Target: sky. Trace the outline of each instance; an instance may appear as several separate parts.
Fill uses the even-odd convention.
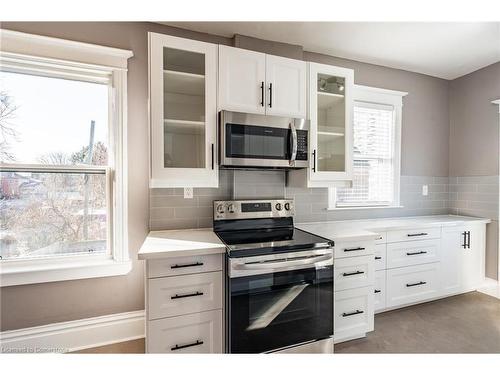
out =
[[[107,144],[108,130],[108,85],[14,73],[0,71],[0,91],[5,92],[12,97],[16,109],[14,119],[10,121],[18,133],[18,141],[11,141],[10,152],[14,154],[18,163],[37,163],[41,155],[53,152],[62,152],[70,154],[89,144],[90,126],[91,120],[95,120],[95,142],[100,141]]]

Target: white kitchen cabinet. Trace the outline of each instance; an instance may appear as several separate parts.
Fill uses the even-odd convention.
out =
[[[374,299],[373,286],[368,287],[352,289],[335,292],[334,325],[334,341],[337,343],[351,339],[364,336],[366,332],[373,331],[374,327]]]
[[[149,33],[149,90],[150,112],[150,188],[175,187],[218,187],[218,169],[216,161],[217,144],[216,140],[217,108],[216,104],[217,90],[217,45],[188,39],[153,33]]]
[[[374,263],[373,256],[370,255],[366,256],[335,259],[334,280],[334,285],[335,291],[364,287],[373,285],[374,281]]]
[[[386,270],[375,271],[374,295],[374,309],[375,313],[386,308]]]
[[[222,45],[219,48],[219,87],[218,94],[219,104],[219,109],[242,112],[261,114],[265,114],[266,106],[266,54]]]
[[[299,118],[306,118],[306,95],[307,91],[306,82],[306,63],[302,61],[270,55],[266,55],[267,104],[266,114],[271,115],[292,117]]]
[[[218,104],[219,110],[227,110],[240,112],[306,118],[306,62],[227,46],[219,46],[219,71]]]
[[[439,262],[441,253],[441,239],[433,239],[431,240],[412,241],[393,243],[387,244],[387,259],[386,263],[388,269],[428,263]]]
[[[442,281],[443,293],[448,294],[461,293],[477,289],[484,278],[484,260],[485,234],[484,225],[475,226],[471,225],[446,228],[443,229],[442,246],[442,263],[447,266],[442,269]]]
[[[303,187],[328,187],[349,186],[352,180],[353,162],[353,127],[352,122],[354,79],[354,70],[316,63],[308,63],[308,116],[310,121],[309,144],[309,155],[310,165],[308,169],[293,171],[289,173],[289,185]]]

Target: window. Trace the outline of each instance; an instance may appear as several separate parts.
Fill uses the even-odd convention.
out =
[[[386,90],[357,86],[354,93],[355,98],[353,114],[353,179],[351,187],[342,187],[331,189],[330,194],[330,208],[339,208],[393,207],[399,206],[400,146],[401,110],[403,93]]]
[[[126,70],[121,68],[27,55],[11,52],[7,49],[0,56],[0,232],[0,258],[2,286],[19,284],[121,274],[128,272],[130,265],[126,248],[126,194],[124,182],[124,103],[126,84]],[[2,31],[2,38],[6,38],[9,47],[9,38],[51,46],[55,55],[66,48],[66,55],[71,56],[71,50],[78,45],[80,53],[89,47],[89,56],[97,61],[102,61],[107,48],[19,33]],[[124,56],[130,56],[130,52],[124,51]]]

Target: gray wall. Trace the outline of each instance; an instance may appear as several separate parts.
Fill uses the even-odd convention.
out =
[[[135,260],[137,252],[149,228],[158,229],[204,227],[210,225],[210,204],[213,199],[224,199],[252,194],[259,196],[274,195],[279,193],[296,198],[300,217],[304,220],[325,216],[330,219],[378,216],[398,216],[408,214],[442,213],[448,203],[443,191],[445,184],[441,178],[448,175],[448,136],[450,131],[448,113],[448,81],[410,72],[316,54],[303,51],[303,59],[355,68],[356,83],[410,92],[404,100],[402,146],[402,200],[408,208],[391,210],[338,214],[325,212],[326,189],[295,190],[285,189],[279,172],[259,177],[262,183],[255,183],[255,174],[221,171],[221,186],[217,189],[195,189],[195,199],[185,200],[180,189],[148,189],[147,59],[147,32],[152,31],[217,43],[237,46],[298,58],[299,46],[277,44],[273,42],[264,43],[242,36],[231,39],[148,23],[39,23],[6,22],[1,24],[2,28],[128,49],[134,51],[134,57],[129,61],[128,92],[129,150],[134,150],[134,157],[129,160],[129,247],[131,257],[134,261],[132,272],[125,276],[8,287],[0,288],[1,315],[0,330],[6,330],[134,310],[144,309],[143,278],[143,263]],[[423,182],[430,184],[431,194],[427,199],[417,194]],[[248,190],[249,181],[254,185]]]
[[[454,80],[450,82],[449,99],[450,127],[450,144],[449,148],[450,156],[449,170],[450,182],[450,209],[452,213],[492,218],[493,222],[487,227],[486,276],[498,279],[498,253],[499,181],[499,119],[498,106],[490,102],[500,98],[500,62]]]

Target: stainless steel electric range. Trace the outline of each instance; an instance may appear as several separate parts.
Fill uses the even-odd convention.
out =
[[[214,231],[227,247],[226,268],[226,351],[230,353],[259,353],[280,351],[295,352],[333,352],[333,242],[293,227],[294,201],[285,200],[274,200],[214,201]]]

